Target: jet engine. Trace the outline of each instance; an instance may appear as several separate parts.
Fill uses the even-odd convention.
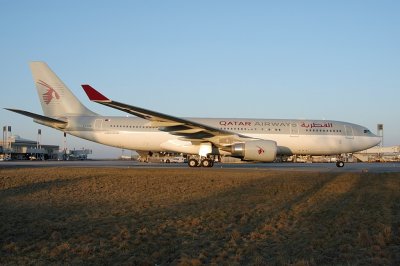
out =
[[[240,158],[244,160],[252,161],[271,162],[275,160],[277,151],[277,145],[275,141],[267,140],[253,140],[240,143],[236,143],[231,146],[231,156],[234,157]]]

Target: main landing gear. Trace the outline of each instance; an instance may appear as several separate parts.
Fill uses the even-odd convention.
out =
[[[214,163],[214,160],[209,158],[203,158],[199,160],[194,158],[190,158],[188,161],[188,166],[191,167],[213,167]]]

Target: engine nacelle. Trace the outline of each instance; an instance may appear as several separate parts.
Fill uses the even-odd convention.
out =
[[[275,160],[277,151],[277,145],[275,141],[269,140],[254,140],[241,143],[237,143],[231,146],[231,156],[240,158],[244,160],[255,161],[267,162],[271,162]]]

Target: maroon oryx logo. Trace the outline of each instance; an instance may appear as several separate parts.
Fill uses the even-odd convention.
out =
[[[43,81],[41,80],[40,79],[37,83],[40,85],[44,86],[47,90],[46,92],[42,94],[43,99],[46,104],[49,104],[52,100],[54,98],[59,99],[60,97],[58,93],[49,85]]]
[[[260,146],[256,146],[258,147],[258,154],[260,155],[264,153],[265,152],[264,149],[263,150]]]

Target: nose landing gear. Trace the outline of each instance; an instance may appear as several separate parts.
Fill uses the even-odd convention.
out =
[[[344,167],[344,162],[340,160],[336,162],[336,166],[340,168]]]

